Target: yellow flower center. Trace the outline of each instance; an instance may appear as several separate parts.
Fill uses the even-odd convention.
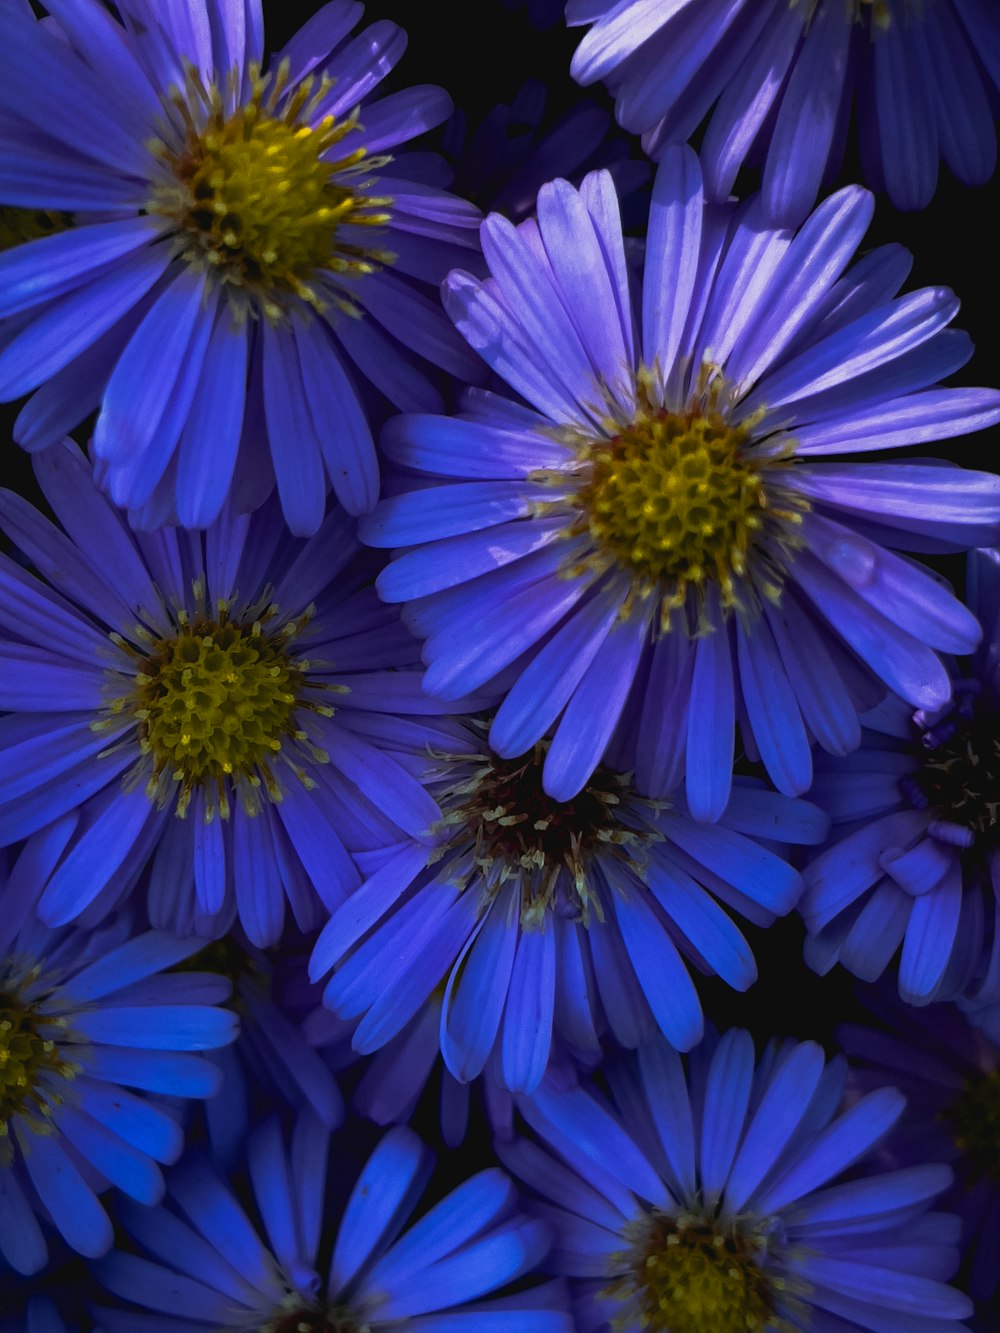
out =
[[[0,205],[0,252],[27,242],[45,237],[66,229],[72,225],[72,216],[67,213]]]
[[[992,1070],[968,1081],[960,1099],[945,1113],[952,1126],[956,1143],[963,1155],[965,1165],[974,1180],[990,1179],[995,1182],[1000,1181],[1000,1070]]]
[[[781,480],[793,462],[794,443],[759,441],[753,434],[759,415],[738,423],[732,420],[730,389],[706,365],[699,387],[683,410],[665,407],[655,372],[640,367],[635,379],[636,406],[627,421],[615,402],[597,431],[569,424],[545,431],[577,456],[569,469],[539,469],[528,475],[536,485],[561,491],[559,499],[538,498],[536,513],[566,513],[568,537],[590,536],[589,550],[566,562],[566,577],[616,567],[631,576],[632,595],[622,611],[628,615],[635,599],[656,598],[661,632],[670,630],[674,611],[695,614],[695,624],[684,620],[690,633],[712,627],[714,619],[705,619],[706,593],[712,588],[725,615],[735,610],[749,617],[758,614],[762,599],[778,603],[789,563],[803,542],[799,531],[809,502]]]
[[[9,1138],[9,1123],[14,1116],[25,1117],[35,1129],[47,1125],[49,1113],[48,1097],[40,1084],[45,1073],[68,1078],[73,1076],[76,1067],[61,1058],[58,1046],[50,1033],[57,1030],[58,1024],[42,1016],[30,1005],[23,1004],[15,995],[0,992],[0,1166],[6,1157],[4,1147]]]
[[[287,66],[283,64],[274,80],[254,74],[251,99],[226,116],[218,89],[204,90],[190,79],[186,97],[176,94],[174,105],[184,127],[179,145],[151,144],[167,169],[166,178],[156,186],[149,210],[173,219],[180,251],[189,262],[207,265],[232,292],[249,294],[268,318],[279,320],[289,297],[295,296],[321,310],[327,302],[315,283],[318,277],[358,277],[393,259],[388,253],[358,243],[355,228],[381,226],[389,221],[388,199],[368,193],[372,182],[359,174],[386,164],[387,158],[367,159],[363,147],[337,158],[335,146],[359,125],[355,113],[341,121],[329,114],[314,124],[304,123],[331,85],[306,79],[279,109],[277,102],[287,79]],[[333,297],[339,307],[356,314],[348,295]]]
[[[590,450],[591,478],[579,495],[595,543],[646,581],[671,583],[675,590],[672,600],[677,607],[684,603],[688,588],[711,580],[728,590],[746,571],[750,547],[761,529],[767,502],[761,464],[743,453],[749,435],[744,428],[729,426],[718,412],[699,414],[644,410],[612,439],[594,444]]]
[[[309,677],[310,662],[289,652],[291,641],[310,624],[313,608],[269,631],[279,608],[263,599],[245,612],[244,619],[231,617],[229,603],[219,601],[214,619],[202,609],[192,617],[185,611],[178,612],[176,632],[157,638],[138,625],[133,636],[143,649],[113,632],[111,641],[130,660],[129,669],[111,671],[112,686],[105,716],[91,724],[94,731],[121,731],[120,715],[135,719],[141,757],[124,778],[127,789],[145,777],[147,796],[161,805],[177,796],[176,814],[184,818],[195,790],[204,791],[206,819],[230,816],[230,792],[237,791],[248,814],[258,813],[262,795],[279,802],[283,794],[272,767],[278,757],[308,789],[316,784],[299,763],[295,752],[317,763],[328,763],[328,754],[311,742],[297,721],[297,709],[332,717],[335,708],[308,697],[309,692],[346,692],[346,687],[333,686]],[[196,604],[203,607],[203,587],[199,580],[194,586]],[[112,753],[127,737],[102,753]]]
[[[641,1328],[663,1333],[763,1333],[764,1328],[785,1329],[785,1321],[775,1322],[774,1284],[756,1259],[761,1242],[707,1216],[652,1214],[643,1227],[643,1237],[630,1255],[632,1272],[612,1288],[610,1294],[639,1301]]]

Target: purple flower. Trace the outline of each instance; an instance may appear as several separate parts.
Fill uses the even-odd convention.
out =
[[[939,158],[966,184],[984,183],[994,172],[997,150],[992,101],[1000,87],[1000,16],[991,0],[569,0],[566,12],[569,25],[593,24],[572,59],[572,74],[583,85],[603,80],[616,99],[619,122],[642,136],[648,152],[657,157],[665,144],[686,141],[709,115],[703,143],[707,191],[714,200],[728,197],[743,162],[763,163],[763,206],[770,221],[787,226],[801,222],[840,169],[856,105],[865,173],[874,187],[887,190],[896,207],[913,210],[928,205],[937,184]]]
[[[123,1224],[151,1259],[118,1249],[94,1267],[98,1279],[122,1299],[153,1313],[100,1309],[98,1326],[109,1333],[174,1333],[259,1330],[263,1333],[428,1333],[436,1329],[467,1333],[572,1333],[558,1287],[520,1281],[537,1268],[548,1247],[548,1229],[519,1211],[517,1194],[509,1178],[493,1167],[468,1178],[408,1226],[432,1175],[433,1157],[411,1130],[400,1126],[386,1133],[358,1172],[354,1159],[315,1117],[303,1112],[287,1141],[275,1116],[258,1126],[248,1140],[244,1157],[253,1191],[247,1207],[211,1164],[192,1154],[171,1174],[169,1199],[160,1210],[125,1207]],[[501,1289],[517,1281],[519,1290],[505,1295]]]
[[[0,736],[0,846],[38,835],[60,821],[68,830],[63,856],[48,869],[38,908],[47,924],[99,920],[130,892],[150,864],[145,890],[151,922],[181,934],[219,935],[238,917],[250,941],[261,947],[279,940],[287,902],[301,930],[315,929],[361,880],[349,852],[366,845],[366,828],[382,825],[381,808],[391,808],[397,827],[417,837],[438,817],[436,804],[381,740],[390,716],[442,711],[421,692],[412,638],[370,587],[376,567],[355,540],[353,520],[333,508],[314,538],[291,538],[274,503],[250,516],[224,512],[203,534],[173,528],[134,534],[96,487],[88,462],[68,440],[35,456],[36,473],[60,527],[12,492],[0,492],[0,521],[42,577],[0,556]]]
[[[930,288],[899,297],[911,257],[897,246],[881,246],[848,268],[872,216],[872,196],[851,187],[825,201],[797,234],[765,226],[759,198],[742,206],[705,204],[699,162],[687,147],[665,153],[654,185],[641,298],[630,287],[615,194],[607,173],[589,175],[579,191],[559,180],[540,191],[537,220],[515,226],[492,214],[481,232],[491,278],[452,273],[445,288],[446,307],[474,348],[531,405],[472,391],[460,416],[404,415],[389,422],[381,442],[397,469],[389,493],[361,525],[364,541],[398,550],[376,585],[424,640],[425,689],[444,700],[481,688],[504,692],[489,735],[496,753],[513,758],[550,733],[544,788],[559,801],[579,793],[600,761],[635,771],[639,789],[657,797],[686,777],[688,808],[698,820],[717,819],[729,798],[735,725],[782,793],[801,794],[812,780],[812,742],[841,755],[860,743],[858,715],[890,688],[927,710],[946,704],[952,685],[938,654],[970,652],[981,634],[975,619],[939,580],[889,548],[944,552],[997,540],[1000,478],[927,460],[864,463],[849,456],[947,438],[1000,421],[1000,392],[939,387],[971,354],[966,335],[946,329],[959,305],[949,290]]]
[[[691,971],[718,975],[738,991],[747,990],[758,976],[754,955],[734,916],[766,927],[797,904],[802,881],[772,845],[814,843],[825,837],[827,823],[816,807],[738,779],[718,824],[706,827],[690,817],[682,791],[666,802],[636,796],[625,776],[600,767],[580,794],[560,804],[542,790],[543,744],[514,760],[501,759],[484,743],[483,728],[434,719],[407,727],[407,747],[433,755],[424,780],[442,812],[429,840],[400,840],[367,858],[368,879],[334,914],[319,936],[309,967],[314,980],[333,970],[323,1000],[339,1017],[358,1022],[353,1047],[366,1055],[399,1038],[439,986],[445,987],[437,1039],[451,1075],[465,1082],[484,1072],[510,1090],[533,1089],[562,1046],[592,1063],[599,1058],[605,1032],[631,1048],[661,1030],[679,1049],[689,1049],[703,1034],[702,1008]]]
[[[39,923],[33,911],[45,879],[66,843],[70,827],[62,820],[9,866],[0,860],[0,890],[5,908],[0,924],[0,1259],[26,1275],[44,1268],[49,1254],[41,1219],[51,1223],[72,1249],[91,1258],[108,1250],[114,1230],[99,1196],[113,1186],[145,1206],[159,1202],[165,1186],[159,1164],[177,1161],[185,1136],[161,1098],[208,1098],[220,1088],[219,1070],[201,1054],[233,1043],[239,1031],[235,1014],[217,1006],[229,997],[229,981],[198,971],[172,975],[167,969],[196,952],[200,943],[153,930],[130,935],[132,920],[123,916],[99,930],[50,930]]]
[[[913,709],[893,698],[866,717],[862,747],[849,757],[825,760],[810,794],[834,819],[836,840],[813,860],[804,873],[807,886],[800,908],[810,935],[805,954],[816,971],[825,972],[838,962],[863,979],[872,982],[886,970],[899,950],[899,994],[912,1005],[957,998],[970,984],[979,1004],[1000,1000],[1000,696],[997,666],[1000,656],[1000,552],[980,549],[969,557],[968,602],[986,630],[982,645],[955,680],[955,705],[933,711]]]
[[[533,1097],[518,1098],[518,1109],[541,1141],[500,1146],[503,1163],[541,1196],[538,1213],[556,1232],[548,1270],[568,1279],[580,1333],[854,1333],[959,1333],[972,1308],[968,1297],[945,1285],[957,1266],[958,1218],[926,1210],[950,1183],[951,1171],[921,1155],[919,1164],[895,1171],[880,1170],[874,1154],[903,1111],[904,1099],[896,1089],[882,1087],[859,1100],[845,1101],[846,1066],[841,1058],[826,1062],[818,1044],[772,1041],[757,1062],[749,1033],[732,1029],[717,1042],[712,1036],[691,1053],[688,1066],[660,1040],[606,1069],[611,1101],[592,1088],[559,1086],[547,1080]]]
[[[319,529],[329,487],[352,515],[369,509],[378,495],[378,466],[361,392],[366,380],[399,407],[432,411],[442,400],[421,369],[422,358],[460,377],[476,373],[475,362],[443,316],[432,288],[462,253],[476,247],[477,209],[422,182],[420,165],[386,153],[446,119],[452,106],[444,91],[426,85],[367,100],[407,46],[404,31],[386,20],[351,38],[361,10],[349,0],[324,4],[264,72],[262,0],[122,1],[116,18],[100,0],[51,0],[50,23],[35,22],[26,6],[4,4],[0,22],[0,198],[27,210],[63,210],[61,229],[0,255],[0,316],[6,317],[0,355],[0,399],[38,391],[19,417],[15,435],[27,448],[43,448],[99,408],[93,446],[111,496],[146,529],[173,522],[204,528],[218,516],[228,493],[241,511],[256,508],[276,485],[290,529],[303,536]]]

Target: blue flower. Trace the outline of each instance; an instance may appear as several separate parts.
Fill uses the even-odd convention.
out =
[[[963,1283],[978,1302],[997,1294],[1000,1278],[997,1262],[1000,1239],[1000,1048],[978,1031],[951,1005],[934,1005],[918,1014],[877,991],[867,991],[862,998],[877,1020],[864,1026],[844,1025],[837,1035],[852,1062],[852,1083],[865,1090],[893,1083],[906,1096],[906,1110],[892,1139],[893,1160],[907,1164],[930,1159],[951,1163],[957,1179],[944,1204],[961,1217],[967,1281]]]
[[[816,807],[738,780],[718,825],[706,827],[691,818],[680,793],[669,802],[638,798],[624,776],[601,767],[578,796],[562,804],[541,789],[544,744],[515,760],[499,759],[484,742],[481,730],[441,720],[411,740],[436,754],[426,780],[442,811],[431,843],[409,840],[387,848],[362,887],[337,910],[318,938],[309,969],[316,980],[333,968],[323,1001],[343,1019],[361,1019],[353,1039],[355,1049],[370,1054],[398,1036],[439,984],[445,985],[440,1024],[440,1048],[451,1075],[466,1082],[487,1068],[511,1091],[536,1087],[550,1061],[554,1039],[592,1059],[605,1031],[630,1048],[661,1030],[677,1048],[688,1049],[702,1037],[702,1010],[688,965],[744,991],[757,979],[755,957],[730,912],[765,927],[795,906],[802,888],[798,873],[762,842],[813,843],[825,837],[827,822]]]
[[[1000,552],[980,549],[969,557],[968,601],[986,629],[983,642],[955,683],[955,704],[948,709],[915,711],[893,698],[865,717],[864,744],[854,755],[825,761],[810,794],[834,820],[836,840],[819,854],[803,874],[808,886],[800,907],[810,935],[806,958],[819,973],[839,962],[867,982],[881,976],[899,950],[899,992],[912,1005],[957,998],[971,983],[980,1002],[1000,999],[1000,693],[996,673],[1000,644]]]
[[[686,773],[688,806],[698,820],[718,818],[728,799],[735,722],[749,756],[760,758],[780,791],[797,795],[811,785],[813,743],[843,754],[861,741],[857,714],[890,688],[925,709],[944,705],[952,687],[938,652],[969,653],[981,634],[975,619],[934,576],[887,548],[945,551],[996,541],[1000,516],[1000,478],[928,461],[884,462],[827,461],[828,456],[891,449],[974,430],[1000,420],[1000,392],[933,387],[971,355],[966,335],[946,329],[959,303],[943,288],[896,297],[911,260],[898,246],[879,247],[847,269],[872,216],[872,196],[852,187],[825,201],[796,236],[762,226],[760,204],[705,206],[698,162],[690,148],[666,152],[654,185],[640,305],[633,305],[614,189],[606,173],[588,175],[579,191],[558,180],[540,191],[537,220],[515,227],[493,214],[481,233],[492,278],[450,275],[445,304],[472,345],[531,406],[476,392],[461,416],[405,415],[387,423],[383,446],[400,470],[387,497],[361,524],[364,541],[400,550],[376,585],[424,639],[425,689],[444,700],[486,686],[506,692],[489,737],[499,755],[515,757],[551,731],[544,789],[562,801],[579,792],[600,760],[635,771],[640,791],[667,794]]]
[[[432,1156],[411,1131],[401,1127],[387,1133],[365,1164],[346,1203],[338,1197],[343,1172],[336,1160],[328,1182],[329,1132],[312,1116],[302,1115],[287,1146],[275,1119],[264,1122],[250,1137],[246,1158],[257,1209],[252,1219],[213,1168],[203,1159],[190,1158],[171,1173],[169,1203],[158,1211],[123,1207],[123,1224],[153,1259],[117,1250],[94,1267],[98,1279],[116,1295],[157,1314],[143,1317],[140,1327],[147,1331],[241,1329],[296,1333],[373,1333],[443,1329],[466,1333],[572,1333],[572,1324],[551,1287],[530,1287],[513,1298],[483,1299],[536,1268],[549,1246],[546,1227],[518,1213],[516,1192],[508,1178],[494,1167],[468,1179],[408,1229],[406,1225],[431,1177]],[[139,1316],[101,1308],[97,1316],[105,1333],[134,1333]]]
[[[992,101],[1000,87],[1000,24],[989,0],[724,0],[570,0],[565,13],[571,27],[592,23],[571,64],[572,75],[583,85],[603,80],[616,99],[619,122],[642,136],[647,151],[657,157],[665,144],[686,141],[710,114],[703,142],[707,188],[713,199],[726,199],[744,162],[763,163],[763,204],[769,220],[780,225],[798,225],[841,167],[855,100],[866,177],[901,209],[917,209],[929,204],[937,183],[939,158],[966,184],[984,183],[995,171],[997,148]]]
[[[194,953],[200,944],[151,930],[129,937],[129,922],[120,916],[110,929],[49,931],[34,918],[33,908],[43,881],[65,845],[70,827],[64,819],[21,855],[8,874],[0,875],[4,909],[0,924],[0,1254],[16,1272],[31,1274],[46,1265],[48,1249],[39,1217],[49,1220],[73,1249],[92,1258],[112,1244],[112,1226],[97,1195],[112,1185],[145,1206],[159,1202],[165,1185],[158,1164],[176,1161],[183,1147],[182,1129],[165,1108],[127,1089],[185,1098],[210,1098],[220,1085],[218,1069],[196,1053],[231,1044],[238,1032],[235,1014],[215,1006],[229,996],[229,982],[203,973],[165,974],[163,970]]]
[[[434,802],[382,743],[383,716],[440,710],[420,690],[418,671],[400,671],[414,656],[411,637],[373,593],[370,552],[358,552],[351,520],[337,507],[314,538],[291,539],[274,504],[249,518],[226,510],[203,535],[174,529],[134,535],[100,493],[81,454],[69,441],[35,456],[36,473],[62,530],[9,491],[0,494],[0,522],[48,583],[0,557],[0,707],[10,711],[0,721],[0,846],[36,834],[59,819],[69,824],[65,853],[48,869],[38,911],[49,925],[98,920],[134,886],[152,857],[146,895],[152,924],[184,934],[219,935],[238,916],[250,941],[262,947],[279,939],[287,900],[301,929],[315,928],[361,879],[349,854],[382,807],[392,807],[397,826],[417,835],[438,816]]]
[[[843,1108],[846,1067],[840,1058],[827,1064],[817,1043],[772,1042],[755,1068],[754,1045],[748,1033],[734,1030],[692,1052],[687,1074],[678,1056],[660,1041],[643,1048],[636,1059],[608,1067],[611,1103],[582,1087],[567,1089],[543,1084],[533,1098],[518,1098],[519,1109],[544,1146],[525,1141],[500,1147],[502,1160],[546,1201],[537,1210],[556,1232],[548,1269],[571,1279],[578,1328],[586,1333],[765,1333],[857,1333],[957,1333],[973,1307],[967,1297],[944,1285],[957,1265],[958,1220],[926,1209],[952,1178],[948,1166],[923,1164],[887,1173],[862,1164],[898,1119],[905,1101],[898,1091],[886,1087]]]
[[[6,4],[0,17],[0,117],[16,125],[16,149],[0,158],[0,195],[6,204],[73,215],[61,230],[0,255],[0,316],[8,317],[0,360],[0,398],[7,400],[40,389],[18,419],[17,436],[30,449],[49,444],[99,407],[93,445],[111,496],[148,529],[174,522],[201,528],[214,521],[231,490],[243,509],[255,508],[276,484],[289,525],[300,536],[319,529],[330,485],[350,514],[370,509],[378,494],[378,466],[360,388],[367,380],[399,407],[433,410],[441,398],[418,366],[422,357],[454,375],[476,374],[476,363],[442,315],[432,288],[461,254],[476,248],[477,209],[422,182],[420,160],[393,159],[385,153],[446,119],[452,106],[444,91],[425,85],[366,102],[406,48],[404,31],[385,20],[350,38],[361,11],[347,0],[326,3],[263,72],[262,0],[192,0],[166,8],[156,0],[127,0],[119,23],[99,0],[54,0],[46,6],[57,29],[33,21],[26,6]]]

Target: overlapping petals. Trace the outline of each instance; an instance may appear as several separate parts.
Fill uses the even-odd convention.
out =
[[[476,240],[477,209],[421,180],[421,169],[386,153],[446,119],[452,104],[440,88],[420,87],[368,100],[406,48],[405,33],[386,20],[351,38],[361,10],[348,0],[327,3],[271,63],[269,115],[299,125],[306,138],[342,121],[349,131],[325,155],[335,166],[331,198],[358,192],[381,203],[391,198],[390,218],[378,231],[378,260],[365,264],[372,229],[349,216],[336,231],[337,257],[270,295],[263,279],[246,289],[224,277],[226,262],[193,261],[175,217],[156,203],[158,189],[174,188],[161,149],[190,164],[180,143],[211,114],[233,117],[257,97],[264,52],[261,0],[236,5],[200,0],[175,10],[140,0],[121,6],[121,25],[98,0],[47,5],[54,24],[36,22],[17,4],[0,14],[0,198],[24,208],[62,211],[66,228],[0,256],[1,313],[6,318],[0,362],[0,397],[8,401],[37,390],[17,421],[16,436],[27,449],[43,448],[99,408],[94,444],[110,494],[145,529],[176,522],[202,528],[217,518],[228,495],[244,510],[256,508],[276,485],[291,530],[305,536],[319,529],[329,488],[351,514],[363,513],[378,497],[378,469],[365,402],[368,383],[400,408],[433,410],[441,396],[424,372],[428,361],[454,375],[476,374],[474,361],[426,292]],[[259,172],[248,188],[271,188]],[[52,95],[33,96],[39,81]],[[213,226],[209,209],[197,226]],[[300,225],[291,211],[285,229]]]
[[[777,1326],[796,1330],[817,1327],[936,1333],[961,1329],[972,1302],[944,1284],[957,1266],[958,1219],[926,1208],[952,1179],[946,1166],[921,1165],[888,1172],[872,1171],[870,1155],[900,1116],[904,1098],[893,1088],[882,1088],[844,1109],[845,1065],[825,1062],[817,1044],[772,1043],[756,1066],[750,1035],[735,1030],[699,1046],[686,1072],[678,1056],[659,1042],[643,1048],[632,1063],[609,1066],[610,1104],[589,1089],[546,1086],[518,1105],[543,1146],[524,1141],[500,1148],[504,1162],[545,1200],[541,1213],[557,1233],[549,1268],[571,1279],[578,1327],[596,1333],[613,1328],[633,1333],[649,1326],[646,1236],[674,1228],[673,1254],[683,1253],[685,1228],[725,1237],[725,1265],[747,1267],[748,1282]],[[692,1270],[696,1279],[674,1298],[691,1300],[692,1319],[726,1288],[713,1284],[711,1261]],[[868,1158],[870,1163],[844,1181],[843,1174]],[[718,1312],[733,1320],[737,1311],[723,1303]],[[650,1266],[664,1251],[648,1248]]]
[[[565,11],[570,26],[593,24],[581,41],[571,66],[574,77],[584,85],[603,80],[614,96],[621,125],[644,136],[646,149],[657,157],[665,144],[685,142],[708,117],[703,146],[708,188],[713,199],[726,199],[744,162],[763,163],[763,203],[771,222],[797,226],[836,176],[844,157],[849,122],[856,107],[863,159],[871,186],[886,190],[896,207],[915,210],[929,204],[937,183],[940,159],[967,185],[988,181],[996,166],[995,95],[1000,85],[1000,30],[994,10],[981,0],[944,0],[929,5],[906,0],[689,0],[569,0]]]
[[[663,795],[686,774],[688,805],[698,819],[716,819],[728,800],[735,724],[748,754],[761,759],[780,791],[806,792],[812,777],[811,744],[841,755],[860,743],[859,715],[889,687],[917,706],[933,709],[948,701],[951,683],[938,654],[971,652],[980,638],[977,622],[940,581],[891,548],[943,551],[994,541],[1000,518],[1000,484],[994,476],[923,461],[867,462],[850,457],[974,431],[1000,420],[998,392],[939,387],[971,354],[966,336],[948,328],[958,301],[944,288],[898,296],[910,257],[896,246],[880,247],[850,266],[872,215],[871,196],[851,187],[826,200],[797,234],[767,227],[757,199],[741,207],[704,203],[700,166],[691,150],[677,148],[660,163],[652,204],[641,302],[633,303],[614,190],[606,174],[589,175],[579,191],[557,181],[539,193],[539,218],[515,228],[493,215],[482,228],[490,280],[452,273],[445,291],[446,306],[472,346],[530,407],[493,394],[471,393],[460,416],[402,415],[388,424],[382,442],[397,471],[391,493],[361,525],[365,541],[397,552],[377,584],[384,598],[406,603],[405,619],[424,639],[425,689],[443,700],[482,686],[506,692],[490,733],[495,750],[511,756],[551,732],[545,789],[561,800],[578,792],[601,759],[636,771],[640,790]],[[750,436],[744,453],[777,490],[731,589],[705,576],[701,597],[665,616],[680,595],[669,581],[646,578],[601,550],[588,525],[585,491],[592,474],[572,440],[614,440],[632,418],[643,392],[664,412],[693,412],[716,392],[724,418]]]

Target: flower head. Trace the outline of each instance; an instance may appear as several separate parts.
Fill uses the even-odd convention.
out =
[[[495,214],[482,227],[490,280],[451,274],[444,299],[457,325],[490,366],[531,404],[473,392],[457,419],[405,414],[388,423],[382,443],[399,470],[390,495],[361,524],[364,541],[400,549],[377,583],[383,598],[407,603],[405,619],[424,639],[425,689],[443,699],[488,686],[506,694],[491,725],[490,744],[511,759],[551,733],[544,774],[545,791],[561,802],[578,795],[602,760],[636,772],[639,790],[660,797],[686,774],[688,807],[699,820],[719,817],[729,795],[735,723],[750,757],[760,757],[781,792],[799,794],[812,782],[812,743],[843,754],[861,740],[857,714],[890,687],[919,707],[940,708],[952,688],[938,652],[971,652],[981,632],[974,618],[937,579],[887,548],[952,550],[993,538],[1000,518],[1000,481],[991,475],[923,462],[828,461],[826,457],[889,449],[973,430],[1000,419],[1000,393],[930,387],[968,358],[968,341],[945,327],[958,308],[952,293],[934,288],[897,298],[910,261],[898,247],[884,246],[847,268],[871,218],[871,196],[850,188],[825,201],[796,236],[764,226],[759,203],[706,205],[698,160],[689,148],[665,154],[654,186],[640,305],[633,303],[614,190],[606,173],[588,175],[579,191],[558,180],[539,192],[538,217],[515,228]]]
[[[619,122],[643,137],[647,151],[658,157],[665,144],[683,142],[709,117],[703,143],[707,187],[713,199],[727,198],[743,163],[763,161],[763,203],[770,221],[791,226],[802,221],[843,160],[847,123],[856,102],[862,157],[869,180],[902,209],[923,208],[934,194],[941,158],[966,185],[986,182],[994,171],[997,151],[992,100],[1000,85],[995,14],[982,0],[652,0],[570,0],[565,12],[570,26],[591,24],[572,61],[572,74],[583,85],[603,80],[616,99]]]
[[[151,535],[133,533],[101,495],[80,452],[69,441],[36,455],[36,472],[62,529],[8,491],[0,497],[0,519],[44,578],[35,578],[9,558],[1,560],[0,706],[9,711],[0,723],[0,846],[40,832],[56,818],[74,824],[61,859],[49,867],[38,910],[49,924],[99,919],[129,892],[151,858],[147,895],[152,922],[183,934],[221,934],[238,914],[249,939],[261,947],[279,938],[287,899],[301,929],[311,928],[360,881],[346,846],[364,845],[364,829],[382,806],[392,805],[398,825],[417,835],[436,817],[436,805],[380,742],[381,713],[439,711],[420,691],[418,673],[406,670],[414,654],[409,635],[369,588],[374,569],[357,547],[348,516],[333,510],[314,539],[291,539],[274,505],[249,518],[226,511],[202,536],[168,528]]]
[[[806,957],[823,973],[838,962],[868,982],[877,979],[899,953],[899,992],[911,1005],[956,998],[971,985],[979,1004],[1000,1000],[1000,907],[1000,693],[995,675],[1000,646],[997,600],[1000,587],[1000,554],[995,550],[976,550],[969,560],[968,602],[985,627],[984,641],[955,679],[953,705],[937,710],[913,709],[893,698],[865,718],[863,745],[853,756],[825,759],[811,793],[833,818],[835,839],[803,872],[808,886],[800,907],[810,934]]]
[[[30,449],[51,443],[98,407],[94,444],[110,494],[144,526],[208,526],[231,493],[241,509],[253,509],[276,485],[288,523],[301,536],[319,529],[330,485],[350,513],[364,512],[378,496],[378,468],[362,396],[366,380],[399,406],[415,408],[441,402],[418,365],[423,357],[453,374],[475,373],[475,363],[427,292],[461,251],[476,246],[477,210],[431,186],[387,152],[447,118],[451,102],[440,89],[422,86],[370,102],[367,97],[405,50],[406,36],[395,24],[381,21],[351,40],[359,10],[345,0],[331,0],[265,69],[261,0],[234,7],[219,0],[193,0],[176,15],[151,0],[130,0],[113,15],[97,0],[53,0],[45,25],[19,5],[6,5],[0,18],[0,114],[26,126],[0,187],[4,200],[30,218],[60,215],[52,235],[30,227],[0,259],[1,314],[9,317],[0,358],[0,398],[9,399],[40,389],[19,417],[16,435]]]
[[[39,1218],[49,1219],[71,1248],[91,1258],[106,1251],[112,1242],[112,1225],[97,1195],[112,1185],[145,1206],[159,1202],[164,1186],[158,1163],[172,1163],[181,1153],[184,1138],[175,1118],[143,1093],[186,1098],[210,1098],[219,1087],[218,1069],[199,1053],[231,1044],[239,1031],[234,1013],[216,1006],[230,994],[226,980],[197,972],[172,975],[165,970],[197,951],[199,944],[153,930],[130,935],[127,917],[99,931],[48,930],[34,918],[34,908],[46,875],[64,847],[71,827],[62,819],[0,879],[5,908],[0,928],[0,1256],[19,1273],[36,1272],[47,1263],[48,1249]]]
[[[827,824],[815,807],[739,781],[718,826],[705,828],[691,818],[681,793],[668,802],[639,797],[623,774],[599,767],[583,790],[567,802],[554,801],[541,785],[546,748],[542,743],[513,761],[498,756],[485,742],[482,727],[441,721],[411,739],[435,752],[425,781],[442,811],[431,842],[396,842],[378,859],[365,883],[335,914],[319,936],[310,966],[314,979],[333,969],[323,1000],[341,1018],[360,1019],[353,1042],[365,1054],[380,1048],[400,1033],[438,986],[445,986],[439,1033],[441,1051],[452,1076],[469,1081],[486,1069],[510,1090],[536,1087],[552,1057],[554,1041],[595,1059],[605,1030],[630,1047],[660,1030],[681,1050],[696,1044],[702,1033],[702,1009],[687,966],[720,976],[741,991],[756,980],[755,958],[729,911],[766,926],[791,909],[801,892],[798,873],[762,842],[807,843],[822,839]],[[394,970],[387,983],[385,960],[391,956]]]
[[[948,1167],[923,1164],[876,1174],[870,1164],[858,1170],[898,1119],[905,1101],[894,1088],[883,1088],[844,1108],[846,1068],[841,1059],[827,1063],[816,1043],[772,1042],[756,1066],[750,1034],[735,1030],[692,1051],[689,1068],[660,1040],[640,1049],[637,1057],[608,1067],[612,1102],[583,1087],[567,1089],[544,1083],[534,1096],[518,1098],[518,1108],[543,1143],[501,1144],[501,1158],[545,1200],[538,1210],[556,1232],[549,1270],[570,1278],[578,1326],[604,1333],[802,1333],[814,1328],[910,1330],[920,1326],[936,1333],[958,1332],[972,1302],[944,1284],[957,1265],[957,1218],[925,1210],[950,1182]]]
[[[300,1116],[287,1144],[275,1118],[257,1127],[248,1141],[246,1157],[256,1208],[249,1216],[225,1182],[205,1160],[191,1157],[171,1174],[168,1202],[160,1212],[127,1207],[122,1213],[126,1228],[153,1258],[117,1251],[96,1266],[97,1278],[120,1298],[157,1313],[156,1328],[230,1329],[256,1333],[377,1333],[424,1326],[420,1318],[451,1310],[472,1329],[479,1315],[500,1333],[569,1333],[572,1325],[548,1289],[536,1287],[496,1303],[486,1298],[539,1266],[549,1244],[545,1226],[520,1214],[512,1183],[497,1169],[483,1171],[461,1185],[407,1229],[407,1224],[430,1180],[433,1158],[411,1131],[401,1127],[387,1133],[368,1159],[346,1201],[338,1197],[341,1172],[327,1174],[331,1142],[329,1131],[309,1114]],[[100,1310],[101,1326],[110,1333],[125,1333],[135,1328],[131,1312]]]

